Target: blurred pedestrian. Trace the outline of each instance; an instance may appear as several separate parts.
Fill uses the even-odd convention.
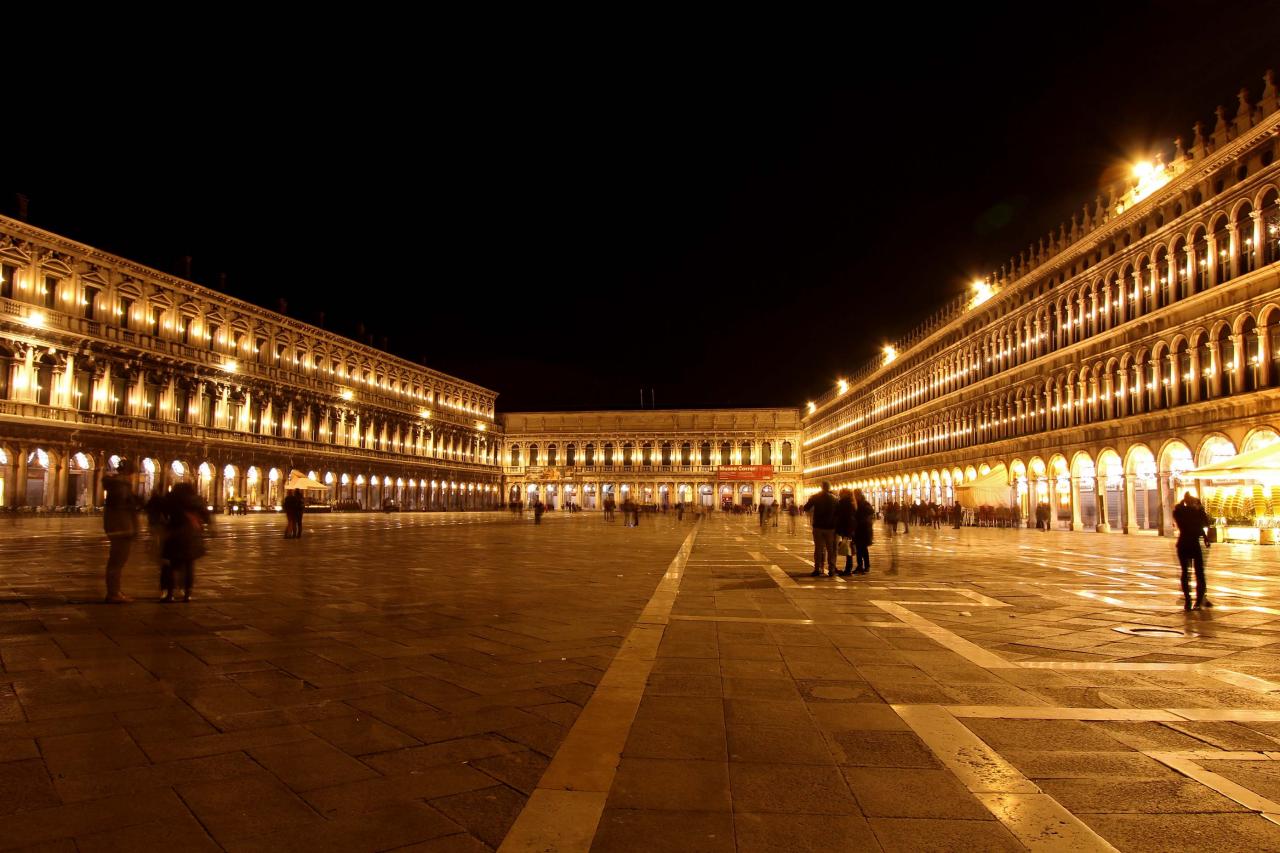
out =
[[[1203,540],[1205,549],[1209,548],[1208,529],[1211,522],[1199,500],[1188,491],[1173,511],[1173,519],[1178,528],[1176,551],[1180,566],[1184,611],[1194,609],[1190,596],[1188,569],[1194,567],[1196,586],[1196,596],[1194,608],[1211,608],[1215,605],[1206,597],[1206,586],[1204,554],[1200,547]]]
[[[875,510],[866,499],[864,494],[859,488],[853,491],[854,511],[854,529],[853,542],[856,559],[855,574],[867,574],[870,568],[869,548],[873,540],[873,523],[875,516]]]
[[[134,489],[134,468],[131,460],[121,459],[114,473],[104,477],[105,503],[103,517],[104,531],[109,541],[109,553],[105,570],[106,590],[105,603],[129,603],[132,599],[122,593],[122,573],[139,530],[138,514],[140,509],[140,501]]]
[[[161,585],[164,590],[163,602],[173,602],[175,588],[182,588],[184,602],[189,601],[194,582],[195,561],[205,554],[204,527],[212,523],[212,518],[192,483],[176,484],[165,499],[164,512],[167,522],[167,534],[163,553],[169,562],[161,574]]]
[[[819,492],[811,496],[803,509],[810,517],[814,545],[813,576],[822,576],[824,564],[828,567],[828,576],[836,576],[835,534],[837,498],[831,494],[831,484],[823,480]]]

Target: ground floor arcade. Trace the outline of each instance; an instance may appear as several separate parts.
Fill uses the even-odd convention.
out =
[[[723,511],[774,504],[785,506],[793,502],[800,485],[798,481],[781,479],[752,481],[634,479],[614,480],[574,480],[534,481],[518,478],[506,482],[505,493],[508,504],[519,501],[528,506],[539,500],[550,510],[573,508],[589,511],[601,510],[608,499],[619,505],[628,498],[643,506],[661,510],[673,509],[678,505]]]
[[[231,506],[248,511],[275,510],[282,504],[286,485],[294,471],[326,487],[305,493],[309,504],[355,509],[454,510],[496,508],[501,498],[500,475],[466,467],[409,463],[329,456],[322,453],[302,456],[251,446],[194,446],[188,443],[100,437],[34,437],[0,438],[0,507],[11,509],[93,509],[103,504],[102,478],[117,470],[122,459],[130,459],[135,467],[137,492],[144,497],[180,482],[191,482],[210,506],[220,511]]]
[[[1035,527],[1038,507],[1054,529],[1073,530],[1176,533],[1172,519],[1173,507],[1187,490],[1200,497],[1209,513],[1222,527],[1272,529],[1280,515],[1280,489],[1247,482],[1200,480],[1187,473],[1280,441],[1280,432],[1273,423],[1248,423],[1214,430],[1194,430],[1157,437],[1139,436],[1124,440],[1042,447],[992,447],[985,454],[980,447],[944,464],[895,469],[882,465],[866,476],[829,478],[835,487],[861,488],[877,508],[887,503],[961,505],[976,511],[971,518],[985,517],[981,510],[1001,509],[1018,522]],[[804,488],[808,494],[818,489],[819,479],[810,479]],[[1265,533],[1253,538],[1272,539]]]

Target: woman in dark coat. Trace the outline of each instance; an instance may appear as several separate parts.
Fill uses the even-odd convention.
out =
[[[850,545],[842,575],[847,576],[853,573],[853,559],[851,543],[855,532],[855,507],[853,495],[848,489],[840,489],[835,516],[835,534],[843,540],[849,540]]]
[[[854,520],[853,543],[855,553],[857,557],[857,564],[856,573],[861,574],[868,573],[870,568],[869,549],[873,539],[873,523],[875,516],[875,510],[865,498],[864,493],[860,489],[854,491]]]
[[[162,602],[170,602],[174,600],[175,581],[180,582],[183,590],[183,601],[189,601],[194,581],[194,562],[205,553],[204,536],[204,526],[211,523],[211,516],[193,485],[189,483],[178,483],[164,499],[163,510],[167,525],[163,554],[168,564],[161,572],[161,585],[165,592]]]

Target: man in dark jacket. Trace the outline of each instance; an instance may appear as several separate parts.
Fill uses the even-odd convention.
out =
[[[813,576],[822,576],[824,566],[828,566],[828,575],[834,577],[836,573],[835,535],[837,500],[831,493],[831,484],[823,480],[820,493],[815,494],[805,503],[804,512],[810,515],[814,544]]]
[[[1210,525],[1210,521],[1200,502],[1190,492],[1186,492],[1183,499],[1173,510],[1173,519],[1179,530],[1176,546],[1176,550],[1181,569],[1181,587],[1183,594],[1184,610],[1192,610],[1189,585],[1188,568],[1194,564],[1196,591],[1195,608],[1212,608],[1214,604],[1206,598],[1206,583],[1204,569],[1204,557],[1200,545],[1202,539],[1208,548],[1207,529]]]
[[[134,469],[130,460],[120,460],[114,474],[104,478],[105,503],[103,516],[104,530],[110,542],[108,559],[105,570],[106,584],[106,603],[126,603],[132,600],[121,592],[123,568],[127,562],[133,542],[139,531],[138,513],[142,504],[134,491],[133,479]]]

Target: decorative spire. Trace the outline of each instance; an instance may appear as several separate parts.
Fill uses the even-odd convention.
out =
[[[1175,162],[1183,160],[1186,155],[1183,146],[1183,141],[1181,137],[1176,137],[1174,141],[1175,150],[1174,159]]]
[[[1277,94],[1273,76],[1273,71],[1269,69],[1264,73],[1263,79],[1264,81],[1264,89],[1261,97],[1260,104],[1263,115],[1268,115],[1277,109]]]
[[[1081,224],[1082,222],[1082,234],[1086,234],[1093,228],[1092,220],[1089,213],[1088,205],[1087,203],[1083,205]]]
[[[1072,243],[1079,239],[1080,234],[1079,225],[1075,214],[1071,214],[1070,229],[1070,236]]]
[[[1215,150],[1223,145],[1229,140],[1230,136],[1229,129],[1225,119],[1225,108],[1220,105],[1215,109],[1216,121],[1212,137],[1213,146]]]
[[[1237,110],[1234,122],[1235,135],[1238,136],[1252,126],[1252,114],[1253,110],[1248,101],[1248,88],[1242,88],[1237,95],[1238,101]]]
[[[1207,154],[1207,147],[1203,131],[1203,123],[1198,121],[1193,126],[1193,135],[1192,156],[1194,160],[1202,160]]]

